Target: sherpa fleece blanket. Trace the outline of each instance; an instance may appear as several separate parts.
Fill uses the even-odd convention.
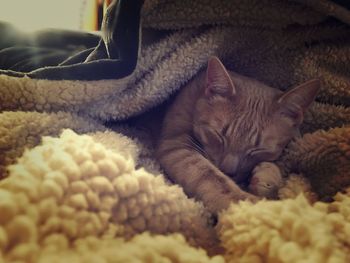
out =
[[[89,81],[36,79],[0,75],[0,172],[3,178],[0,182],[0,262],[294,262],[350,262],[350,67],[350,11],[346,1],[252,0],[196,0],[188,1],[146,0],[142,10],[144,41],[135,71],[127,78]],[[302,131],[302,137],[290,143],[277,163],[288,178],[280,193],[281,200],[275,201],[264,200],[254,204],[244,201],[234,204],[220,215],[216,227],[202,204],[186,196],[180,186],[169,184],[154,158],[147,135],[127,125],[118,123],[158,105],[168,98],[205,66],[210,55],[219,56],[229,68],[283,90],[308,79],[319,77],[323,82],[317,101],[306,115]],[[105,125],[113,120],[113,125]]]

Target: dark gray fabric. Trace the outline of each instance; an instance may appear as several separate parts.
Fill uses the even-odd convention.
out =
[[[3,74],[20,77],[26,76],[37,79],[45,79],[58,80],[62,79],[73,80],[89,80],[112,79],[122,78],[132,73],[135,68],[137,60],[140,42],[140,11],[144,0],[120,0],[112,2],[107,11],[102,23],[102,37],[93,34],[64,30],[46,30],[30,34],[22,33],[10,25],[5,23],[0,23],[0,35],[4,36],[0,39],[0,74]]]

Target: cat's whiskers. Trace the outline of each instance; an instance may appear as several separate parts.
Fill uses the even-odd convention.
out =
[[[186,138],[188,142],[184,143],[182,143],[182,145],[190,148],[193,149],[199,153],[206,158],[208,157],[207,154],[203,148],[200,144],[196,139],[189,135],[187,135]]]

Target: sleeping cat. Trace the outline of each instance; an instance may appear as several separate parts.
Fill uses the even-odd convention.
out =
[[[255,166],[262,162],[276,160],[290,140],[298,135],[304,112],[313,101],[319,89],[320,84],[319,80],[311,80],[286,92],[271,88],[257,81],[226,70],[218,58],[213,57],[208,60],[207,71],[199,74],[183,88],[167,111],[158,143],[156,149],[156,155],[162,167],[170,179],[176,183],[180,184],[188,195],[202,201],[211,212],[216,213],[228,207],[230,202],[245,199],[256,201],[258,197],[241,189],[237,184],[247,179]]]

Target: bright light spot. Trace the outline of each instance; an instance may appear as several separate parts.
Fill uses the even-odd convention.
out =
[[[56,28],[77,30],[82,29],[83,19],[82,15],[87,1],[81,0],[0,0],[0,20],[3,21],[9,22],[16,26],[19,30],[32,31],[45,28]]]

